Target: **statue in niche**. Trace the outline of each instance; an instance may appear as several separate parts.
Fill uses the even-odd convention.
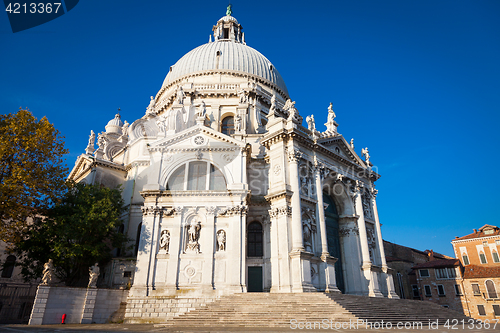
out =
[[[95,262],[94,266],[89,267],[89,279],[88,288],[96,288],[97,281],[98,277],[100,274],[100,269],[97,262],[96,264]]]
[[[203,101],[197,106],[199,106],[199,110],[198,108],[196,112],[197,117],[202,117],[204,118],[206,114],[206,105],[204,101]]]
[[[303,216],[303,237],[304,247],[306,251],[311,252],[312,252],[312,235],[314,231],[315,233],[315,227],[312,220],[307,216]]]
[[[242,127],[242,119],[241,115],[237,114],[234,119],[235,126],[235,130],[238,132],[241,131]]]
[[[302,176],[301,178],[300,176],[300,181],[301,185],[300,189],[302,190],[302,194],[306,195],[307,196],[309,195],[308,186],[308,181],[306,176]]]
[[[50,258],[48,262],[44,264],[44,267],[42,281],[42,285],[47,285],[51,284],[54,274],[54,269],[53,260],[51,259]]]
[[[199,232],[201,228],[201,223],[200,221],[196,222],[193,220],[189,226],[187,226],[187,235],[188,239],[187,246],[187,250],[192,251],[199,253]]]
[[[185,94],[182,88],[182,86],[178,86],[178,88],[176,94],[176,102],[179,104],[183,104],[184,98],[185,98]]]
[[[150,102],[147,108],[146,113],[147,114],[154,114],[155,112],[155,98],[152,96],[150,96]]]
[[[168,254],[169,249],[170,237],[170,232],[167,230],[163,230],[160,237],[160,249],[165,250]]]
[[[362,148],[362,154],[365,158],[365,161],[368,166],[370,162],[369,160],[370,158],[369,152],[367,146],[366,148]]]
[[[306,117],[306,121],[308,125],[308,129],[312,132],[314,133],[316,131],[315,124],[315,120],[313,115]]]
[[[221,229],[217,233],[217,243],[218,251],[225,251],[226,239],[226,235],[225,231]]]

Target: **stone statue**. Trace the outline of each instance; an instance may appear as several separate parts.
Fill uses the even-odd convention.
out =
[[[95,134],[92,129],[90,134],[88,143],[88,147],[94,148],[95,136]]]
[[[123,125],[122,128],[122,133],[123,135],[127,135],[127,131],[130,124],[125,120]]]
[[[159,130],[159,132],[166,132],[167,126],[167,120],[165,116],[163,115],[162,115],[157,119],[156,124],[158,126]]]
[[[97,262],[96,264],[95,262],[94,266],[89,267],[89,279],[88,288],[96,288],[97,281],[98,277],[100,274],[100,269]]]
[[[276,96],[274,93],[271,99],[271,104],[267,118],[276,116],[275,115],[276,107]]]
[[[164,249],[167,253],[169,249],[170,236],[170,232],[167,230],[163,230],[160,237],[160,249]]]
[[[104,149],[106,144],[106,141],[103,133],[100,133],[98,136],[97,144],[99,147],[99,149]]]
[[[331,102],[328,108],[328,116],[327,121],[329,122],[333,122],[336,116],[333,110],[333,105]]]
[[[308,129],[312,132],[314,133],[316,131],[315,124],[314,116],[312,115],[306,117],[306,121],[308,125]]]
[[[44,267],[42,281],[42,285],[47,285],[51,284],[54,274],[54,269],[53,260],[51,259],[50,258],[48,262],[44,264]]]
[[[193,221],[187,228],[188,243],[187,244],[187,250],[190,250],[199,253],[199,242],[198,244],[199,236],[199,232],[201,228],[201,222],[194,222],[194,219]]]
[[[203,101],[198,105],[199,107],[199,108],[196,113],[197,115],[197,117],[202,117],[204,118],[206,114],[206,105],[204,101]]]
[[[248,102],[248,98],[246,92],[242,89],[238,91],[239,101],[240,104],[243,104]]]
[[[235,117],[234,121],[235,123],[235,129],[237,132],[241,131],[242,125],[241,127],[242,120],[240,115],[238,113]]]
[[[218,250],[221,251],[225,251],[226,235],[225,231],[221,229],[217,233],[217,240]]]
[[[147,114],[154,114],[155,110],[155,100],[153,96],[150,96],[150,102],[147,108],[146,113]]]
[[[355,148],[354,145],[354,140],[353,137],[350,141],[350,146],[353,150]]]
[[[368,166],[370,162],[369,161],[370,157],[369,152],[367,147],[362,149],[362,154],[365,158],[365,161]]]
[[[182,86],[179,86],[177,90],[176,97],[176,102],[179,104],[183,104],[183,101],[185,97],[185,94],[182,88]]]

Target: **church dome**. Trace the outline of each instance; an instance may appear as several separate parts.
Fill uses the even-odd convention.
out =
[[[221,72],[219,71],[247,74],[261,78],[276,86],[280,90],[288,97],[288,92],[284,81],[280,74],[270,61],[258,51],[246,45],[244,41],[244,36],[241,30],[241,26],[234,17],[227,15],[219,20],[217,24],[214,28],[214,33],[215,41],[199,46],[186,54],[172,66],[163,83],[162,88],[164,88],[183,76],[201,74],[201,72],[210,71]],[[224,24],[229,24],[237,27],[233,29],[224,29]]]

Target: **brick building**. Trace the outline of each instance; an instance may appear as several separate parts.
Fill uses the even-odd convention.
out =
[[[499,256],[500,244],[500,228],[490,225],[485,225],[477,231],[475,228],[473,233],[462,237],[456,237],[452,242],[455,254],[463,266],[463,289],[462,302],[464,305],[464,313],[474,318],[483,320],[488,319],[500,319],[500,299],[497,291],[500,286],[500,260]]]

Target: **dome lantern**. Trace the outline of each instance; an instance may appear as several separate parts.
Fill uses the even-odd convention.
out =
[[[232,12],[231,5],[228,5],[226,14],[227,15],[218,20],[217,24],[213,28],[214,40],[216,41],[223,40],[236,42],[245,44],[244,39],[244,34],[242,31],[243,28],[233,16],[231,16]]]

